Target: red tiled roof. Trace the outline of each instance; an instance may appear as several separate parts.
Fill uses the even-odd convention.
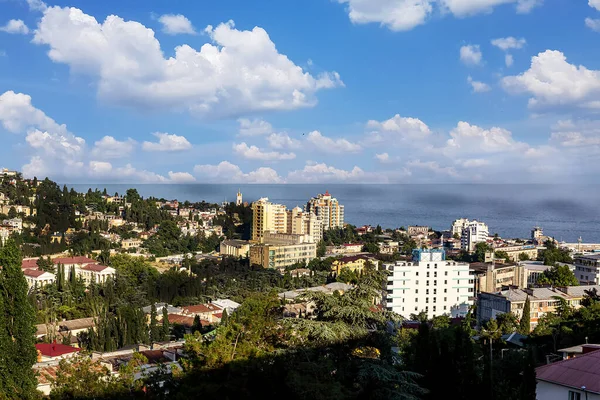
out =
[[[61,264],[93,264],[97,263],[97,261],[81,256],[76,256],[78,257],[73,257],[57,258],[53,259],[53,261],[55,265],[60,263]]]
[[[170,361],[168,358],[166,358],[161,350],[146,350],[139,352],[143,355],[148,359],[148,363],[151,364],[156,364],[158,363]]]
[[[536,379],[574,388],[580,388],[585,385],[587,392],[600,393],[600,351],[594,351],[577,357],[536,368]]]
[[[182,325],[188,327],[192,327],[194,322],[194,317],[184,316],[176,314],[168,314],[169,323],[172,324],[177,324]],[[202,326],[207,326],[211,324],[208,321],[204,320],[200,320],[200,322]]]
[[[82,267],[81,269],[84,270],[96,272],[101,272],[110,267],[102,265],[96,264],[92,264],[94,265],[87,265]]]
[[[217,313],[213,314],[214,316],[220,319],[222,318],[223,313]]]
[[[183,308],[184,312],[192,314],[197,314],[213,312],[217,311],[217,312],[222,310],[221,308],[213,304],[198,304],[200,305],[195,305],[184,307]]]
[[[38,267],[37,263],[38,259],[31,259],[27,260],[23,260],[22,263],[21,268],[24,269],[32,268],[37,269]]]
[[[55,357],[80,351],[81,350],[70,346],[57,343],[39,343],[35,345],[37,350],[39,350],[43,356],[50,357]]]
[[[45,271],[33,269],[23,269],[23,272],[25,276],[33,277],[36,278],[44,274],[45,272]]]

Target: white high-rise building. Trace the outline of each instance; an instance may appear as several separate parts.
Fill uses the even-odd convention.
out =
[[[327,190],[325,194],[320,194],[316,197],[310,199],[307,203],[305,210],[310,213],[314,213],[322,222],[324,230],[336,228],[343,228],[344,224],[344,206],[340,204],[336,198],[333,198]]]
[[[398,261],[392,264],[384,264],[385,268],[392,273],[388,277],[386,302],[388,310],[393,311],[407,318],[412,314],[417,314],[424,310],[429,318],[441,315],[455,313],[457,309],[467,309],[473,304],[474,288],[474,283],[469,271],[469,264],[446,260],[444,249],[419,249],[413,251],[413,261]]]
[[[471,221],[463,228],[461,238],[461,249],[468,252],[473,252],[477,243],[486,242],[489,236],[489,231],[488,227],[485,223],[474,220],[475,221]]]
[[[451,228],[451,233],[453,236],[457,233],[461,237],[463,229],[470,223],[470,220],[466,218],[461,218],[454,221],[453,222]]]

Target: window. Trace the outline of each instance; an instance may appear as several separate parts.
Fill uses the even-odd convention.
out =
[[[416,285],[420,284],[419,283],[418,279],[417,281],[416,279]]]
[[[569,391],[568,398],[568,400],[581,400],[581,393],[576,392],[572,391]]]
[[[447,280],[444,280],[444,284],[447,284]]]
[[[445,276],[449,275],[448,274],[448,271],[445,271]]]
[[[416,273],[416,276],[419,276],[418,270]]]
[[[434,286],[437,285],[437,280],[434,280]]]
[[[426,286],[429,286],[429,280],[426,281]]]
[[[429,295],[429,289],[426,289],[426,295]]]
[[[429,303],[429,298],[426,298],[426,303]]]
[[[447,306],[444,306],[444,310],[447,310]]]
[[[436,299],[438,298],[434,297],[433,299],[433,303],[436,303]]]
[[[444,302],[448,301],[447,300],[447,297],[444,297]]]
[[[429,277],[430,277],[430,273],[428,271],[426,276]]]
[[[415,298],[415,303],[418,303],[418,298]]]
[[[444,289],[444,293],[447,293],[447,289]]]
[[[436,264],[435,262],[434,267],[437,267],[437,263]]]
[[[436,309],[436,306],[433,306],[433,310],[435,313]]]
[[[434,272],[434,277],[437,277],[437,271]]]
[[[433,293],[434,295],[437,294],[437,289],[433,289]]]
[[[403,276],[406,276],[406,274],[407,273],[403,272]]]
[[[458,287],[457,289],[457,293],[459,293],[460,289]]]
[[[415,293],[418,294],[418,289],[415,289]]]

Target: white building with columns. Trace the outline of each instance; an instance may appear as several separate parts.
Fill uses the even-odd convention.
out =
[[[445,314],[449,315],[457,310],[467,310],[473,304],[474,286],[469,270],[469,264],[446,260],[444,249],[422,249],[413,251],[413,259],[409,261],[398,261],[392,264],[384,264],[385,268],[391,273],[388,277],[386,301],[388,310],[395,312],[407,318],[412,314],[417,314],[424,310],[429,318]]]

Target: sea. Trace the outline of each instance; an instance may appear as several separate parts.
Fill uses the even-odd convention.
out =
[[[412,225],[425,225],[437,230],[449,230],[454,219],[461,218],[477,219],[487,224],[491,234],[496,233],[505,238],[529,238],[531,229],[536,226],[542,227],[545,235],[551,236],[560,241],[576,242],[580,237],[584,243],[600,243],[600,185],[542,184],[393,184],[382,185],[370,184],[304,184],[300,185],[284,184],[269,185],[253,184],[241,185],[235,184],[66,184],[80,192],[86,192],[89,188],[102,190],[106,188],[109,194],[124,194],[128,188],[135,188],[142,196],[194,202],[201,201],[216,203],[235,201],[238,190],[242,192],[244,201],[252,202],[265,196],[275,203],[285,204],[289,208],[297,206],[303,207],[310,198],[327,191],[345,207],[345,221],[354,225],[380,225],[384,228],[395,228]]]

